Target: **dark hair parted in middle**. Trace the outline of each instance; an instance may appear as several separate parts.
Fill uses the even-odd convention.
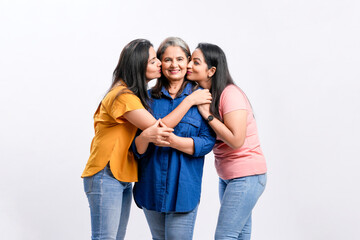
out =
[[[212,76],[211,81],[211,85],[210,92],[212,95],[212,102],[210,106],[210,111],[216,118],[220,119],[219,109],[220,99],[221,94],[225,88],[227,86],[231,84],[235,84],[229,72],[226,58],[225,54],[221,48],[216,45],[208,43],[199,43],[196,49],[200,49],[204,57],[204,59],[209,69],[212,67],[216,67],[216,73]]]
[[[113,78],[111,86],[109,91],[116,85],[123,81],[126,85],[128,90],[135,94],[140,100],[143,105],[147,110],[149,107],[148,103],[149,97],[147,91],[147,84],[146,73],[149,55],[149,49],[154,46],[148,40],[144,39],[135,39],[126,45],[122,51],[120,55],[119,61],[113,73]],[[121,94],[128,91],[119,91],[117,94],[115,99]]]
[[[164,54],[164,53],[169,46],[180,47],[185,54],[188,62],[191,56],[190,48],[189,47],[185,41],[178,37],[168,37],[161,43],[157,51],[157,58],[161,61]],[[163,85],[167,90],[169,86],[169,82],[163,74],[160,78],[158,78],[156,83],[154,87],[151,89],[151,93],[152,97],[156,98],[160,98],[161,96],[161,92]],[[191,81],[184,79],[184,81],[180,89],[177,94],[177,96],[181,94],[187,83]]]

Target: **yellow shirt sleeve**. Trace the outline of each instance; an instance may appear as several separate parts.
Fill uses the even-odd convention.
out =
[[[139,98],[133,94],[129,93],[122,93],[114,102],[111,107],[109,113],[116,122],[121,123],[127,122],[127,121],[123,116],[125,113],[133,110],[140,109],[144,109],[144,108]]]

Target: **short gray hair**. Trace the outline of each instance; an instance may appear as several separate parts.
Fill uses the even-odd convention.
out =
[[[185,54],[188,59],[192,56],[191,55],[190,49],[187,43],[182,39],[178,37],[168,37],[161,43],[157,51],[157,58],[161,61],[163,55],[166,50],[169,46],[177,46],[181,48]]]

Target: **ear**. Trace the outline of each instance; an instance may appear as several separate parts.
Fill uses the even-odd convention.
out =
[[[210,67],[212,68],[208,69],[207,74],[210,79],[213,75],[214,75],[216,71],[216,67]]]

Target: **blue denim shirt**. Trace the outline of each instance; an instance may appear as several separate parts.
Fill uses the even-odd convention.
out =
[[[194,143],[194,154],[190,155],[169,147],[158,147],[151,143],[145,153],[141,155],[137,153],[134,141],[132,145],[133,151],[138,160],[139,168],[139,179],[134,188],[134,198],[136,203],[140,208],[145,207],[146,209],[161,212],[188,212],[194,209],[198,204],[200,199],[204,160],[205,155],[211,151],[215,142],[215,134],[200,114],[196,106],[193,106],[186,114],[174,129],[174,134],[181,137],[188,137],[193,139]],[[179,97],[173,99],[165,88],[162,89],[162,97],[159,99],[152,99],[150,106],[156,119],[163,118],[178,106],[185,97],[191,93],[194,86],[192,83],[188,83],[183,92]]]

